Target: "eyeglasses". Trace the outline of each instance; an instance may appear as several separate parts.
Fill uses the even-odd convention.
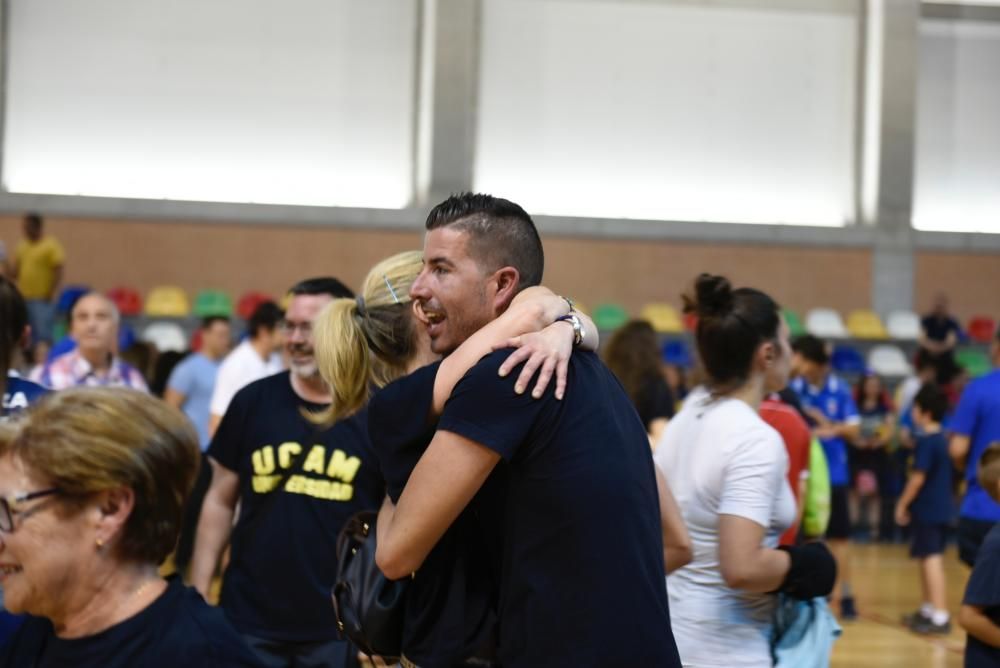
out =
[[[14,530],[14,517],[15,513],[22,514],[12,509],[12,506],[31,500],[61,493],[60,488],[51,488],[28,493],[20,493],[4,497],[0,497],[0,532],[9,533]]]
[[[305,337],[309,337],[312,332],[312,325],[310,321],[298,323],[285,320],[279,322],[279,327],[283,334],[289,334],[297,331]]]

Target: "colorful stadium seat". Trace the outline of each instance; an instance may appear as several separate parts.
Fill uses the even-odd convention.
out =
[[[687,344],[684,340],[678,339],[665,341],[661,349],[661,355],[664,362],[685,369],[693,367],[693,357]]]
[[[138,291],[132,288],[120,286],[111,289],[107,291],[106,295],[115,305],[122,316],[134,316],[142,314],[142,298]]]
[[[983,351],[973,348],[961,348],[956,351],[955,356],[956,361],[970,376],[974,378],[985,375],[991,371],[992,366],[988,355]]]
[[[90,286],[80,285],[68,285],[61,291],[56,305],[58,314],[69,314],[76,301],[85,294],[91,291]]]
[[[840,315],[835,310],[827,308],[816,308],[811,310],[807,313],[805,326],[808,332],[820,338],[846,338],[848,334]]]
[[[196,295],[192,311],[194,315],[199,317],[220,316],[228,317],[232,316],[234,310],[232,300],[228,294],[219,290],[202,290]]]
[[[795,338],[806,334],[807,332],[798,313],[785,307],[782,312],[789,330],[791,337]]]
[[[629,320],[629,316],[626,310],[620,305],[611,303],[604,303],[596,306],[592,315],[594,321],[599,330],[606,331],[614,330],[623,325]]]
[[[889,313],[886,320],[886,329],[889,336],[895,339],[906,340],[916,340],[920,337],[922,330],[920,318],[917,314],[911,311],[897,310]]]
[[[664,303],[650,303],[645,306],[640,313],[640,317],[648,321],[657,333],[681,333],[684,329],[682,321],[679,314],[675,308],[668,304]]]
[[[972,341],[982,343],[990,343],[996,335],[997,327],[995,320],[988,316],[982,315],[978,315],[969,320],[968,327],[968,338]]]
[[[865,361],[862,355],[855,348],[845,345],[839,345],[834,348],[831,358],[831,363],[833,367],[837,372],[847,374],[860,374],[864,372],[866,367]]]
[[[187,337],[181,326],[177,322],[153,322],[144,329],[141,336],[142,340],[154,344],[159,352],[172,351],[182,352],[188,349]]]
[[[239,299],[236,306],[236,314],[244,320],[248,320],[260,304],[275,300],[269,295],[262,292],[251,291],[243,294]]]
[[[898,378],[907,376],[912,374],[912,368],[904,353],[899,347],[889,344],[881,344],[873,347],[868,353],[868,366],[881,376]]]
[[[862,339],[884,339],[888,338],[887,332],[878,314],[870,310],[855,310],[848,315],[847,324],[848,331],[852,337]]]
[[[154,317],[186,317],[191,313],[186,293],[181,288],[174,286],[159,286],[154,288],[147,297],[145,305],[145,314]]]

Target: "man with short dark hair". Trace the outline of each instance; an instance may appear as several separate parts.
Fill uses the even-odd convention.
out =
[[[850,583],[849,555],[850,521],[848,494],[851,485],[847,443],[857,438],[860,428],[860,416],[849,385],[831,371],[829,351],[825,342],[811,334],[797,338],[793,345],[799,375],[791,381],[789,386],[796,392],[806,412],[814,421],[813,434],[819,438],[828,462],[831,488],[831,512],[826,536],[837,561],[839,605],[841,617],[852,620],[857,614]]]
[[[256,308],[247,323],[248,338],[235,347],[222,362],[218,370],[209,406],[208,436],[212,437],[231,400],[238,390],[256,380],[281,371],[283,366],[280,354],[282,343],[279,326],[282,320],[282,312],[279,306],[273,302],[263,302]]]
[[[313,350],[312,323],[321,310],[335,298],[354,295],[335,278],[305,280],[294,287],[281,327],[290,369],[249,384],[235,394],[207,451],[212,469],[211,485],[203,503],[191,566],[191,583],[206,596],[220,557],[231,535],[231,559],[224,576],[220,604],[229,619],[270,667],[355,665],[347,643],[339,640],[330,594],[336,570],[336,538],[345,521],[358,511],[378,507],[386,486],[378,469],[368,435],[366,410],[325,428],[316,426],[305,415],[323,410],[331,401],[330,392],[317,371]],[[242,505],[235,528],[233,522],[237,500]]]
[[[509,481],[505,500],[485,498],[483,508],[499,507],[495,523],[481,515],[484,530],[501,536],[498,660],[504,667],[575,665],[602,666],[642,665],[680,666],[671,630],[664,580],[664,530],[658,510],[664,489],[653,465],[645,429],[621,386],[593,353],[578,350],[571,356],[565,397],[557,401],[551,387],[538,399],[513,386],[517,373],[499,378],[498,369],[512,352],[506,348],[484,357],[456,386],[439,421],[437,432],[409,479],[396,507],[387,498],[378,521],[378,563],[388,577],[399,578],[417,570],[433,546],[500,464]],[[544,264],[541,243],[530,216],[517,204],[485,194],[455,195],[433,209],[427,219],[423,270],[410,290],[435,352],[448,355],[473,333],[505,311],[518,291],[540,282]]]
[[[970,382],[965,388],[948,426],[952,434],[949,446],[949,452],[957,468],[964,471],[967,484],[959,514],[958,541],[960,559],[969,566],[973,566],[979,548],[990,529],[1000,520],[1000,506],[988,490],[982,488],[976,473],[977,463],[989,444],[1000,440],[1000,329],[998,329],[991,344],[991,355],[994,368],[992,372]]]
[[[197,430],[202,454],[201,466],[193,488],[187,502],[174,562],[179,572],[183,572],[189,563],[193,544],[194,534],[203,499],[211,480],[211,469],[204,452],[208,447],[210,440],[208,432],[210,413],[210,401],[214,390],[216,378],[221,362],[231,347],[231,331],[229,319],[224,316],[210,316],[203,319],[200,329],[200,349],[186,356],[171,372],[164,395],[164,401],[185,413]]]

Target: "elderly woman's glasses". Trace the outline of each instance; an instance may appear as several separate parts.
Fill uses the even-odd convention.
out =
[[[14,528],[14,516],[15,512],[12,507],[23,502],[60,493],[60,488],[51,488],[33,492],[16,494],[4,497],[0,497],[0,531],[8,533],[12,532]]]

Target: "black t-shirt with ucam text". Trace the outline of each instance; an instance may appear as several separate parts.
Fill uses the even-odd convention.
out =
[[[386,489],[368,437],[366,411],[362,411],[323,430],[305,419],[301,410],[314,411],[324,407],[302,400],[293,390],[288,371],[253,382],[234,395],[207,453],[220,464],[238,474],[241,508],[231,539],[231,559],[224,576],[220,605],[239,632],[273,640],[292,642],[321,642],[339,638],[330,595],[336,572],[336,538],[345,521],[358,510],[378,510]]]
[[[592,352],[576,351],[571,357],[565,398],[556,401],[552,384],[540,400],[512,390],[517,371],[500,379],[498,369],[512,351],[507,349],[485,356],[456,386],[439,421],[437,429],[458,434],[499,453],[509,470],[504,519],[504,542],[501,574],[499,661],[506,668],[549,666],[620,667],[633,665],[671,667],[681,665],[671,631],[666,589],[657,488],[647,434],[632,404],[615,377]]]

